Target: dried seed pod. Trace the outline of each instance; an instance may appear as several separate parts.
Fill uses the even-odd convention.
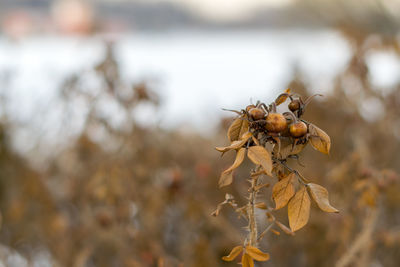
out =
[[[295,138],[299,138],[304,136],[307,133],[308,129],[307,125],[303,122],[301,121],[297,121],[299,122],[292,123],[289,127],[289,131],[291,136]]]
[[[283,131],[287,128],[287,123],[286,119],[282,114],[276,113],[270,113],[266,118],[266,128],[268,132],[277,133],[279,133]]]
[[[294,100],[290,102],[288,106],[289,110],[292,110],[290,111],[294,112],[299,109],[301,105],[299,100]]]
[[[253,120],[259,120],[264,119],[265,115],[265,113],[262,109],[258,108],[251,108],[248,112],[250,116]]]

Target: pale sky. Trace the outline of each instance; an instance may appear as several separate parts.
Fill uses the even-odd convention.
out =
[[[287,5],[295,0],[141,0],[146,2],[150,1],[159,2],[178,2],[190,8],[194,13],[198,13],[212,19],[219,20],[228,20],[245,18],[260,7],[277,7]]]

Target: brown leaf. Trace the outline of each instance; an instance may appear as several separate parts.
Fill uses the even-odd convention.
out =
[[[260,146],[253,146],[248,149],[248,156],[251,161],[257,165],[261,165],[263,167],[267,174],[271,176],[272,166],[272,160],[270,154],[264,147]]]
[[[285,102],[289,96],[289,94],[285,93],[281,94],[280,94],[275,101],[275,103],[277,106]]]
[[[270,257],[268,253],[264,253],[257,248],[252,246],[246,246],[246,253],[252,258],[257,261],[268,261]]]
[[[292,235],[292,237],[295,233],[290,229],[286,226],[280,222],[279,221],[275,221],[275,224],[284,232],[289,235]]]
[[[233,171],[228,172],[224,171],[221,175],[218,183],[220,188],[226,186],[230,185],[233,181]]]
[[[232,142],[240,139],[241,136],[249,130],[249,124],[245,115],[244,115],[240,117],[234,120],[234,121],[229,128],[228,131],[227,135],[230,142]]]
[[[291,138],[281,138],[281,143],[280,150],[278,145],[275,145],[274,150],[273,148],[274,155],[275,155],[280,159],[285,159],[289,156],[292,155],[296,155],[300,153],[305,147],[307,144],[308,143],[302,144],[300,144],[293,146],[293,142]]]
[[[277,210],[284,207],[289,201],[293,196],[295,194],[295,190],[293,182],[295,177],[294,173],[290,174],[285,178],[276,183],[273,187],[272,192],[272,198],[274,199],[276,206],[275,210]]]
[[[253,260],[248,254],[244,253],[242,257],[242,267],[254,267],[254,262]]]
[[[309,220],[310,208],[310,200],[309,196],[305,187],[302,187],[289,202],[288,205],[288,210],[289,224],[292,231],[294,232],[300,229],[307,224],[308,220]]]
[[[323,187],[319,185],[313,183],[309,183],[308,185],[307,183],[307,188],[313,199],[317,204],[320,209],[326,212],[338,212],[340,211],[330,205],[328,195],[328,191]]]
[[[237,152],[235,160],[232,166],[231,166],[226,170],[223,172],[230,172],[234,170],[235,169],[240,166],[240,165],[243,161],[245,156],[246,148],[240,148]]]
[[[237,246],[233,248],[228,256],[226,256],[222,257],[222,260],[227,261],[233,261],[243,250],[243,246]]]
[[[247,133],[243,134],[240,140],[233,141],[230,146],[224,147],[216,147],[216,151],[217,150],[220,152],[226,152],[230,150],[241,148],[248,140],[252,135],[250,132],[245,132]]]
[[[324,154],[329,154],[331,143],[330,137],[321,129],[316,126],[312,124],[309,124],[308,129],[309,129],[311,145],[313,146],[313,148]]]

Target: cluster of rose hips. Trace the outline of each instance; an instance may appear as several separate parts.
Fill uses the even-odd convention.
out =
[[[263,103],[258,102],[256,105],[248,105],[245,110],[242,110],[242,114],[245,114],[249,122],[250,129],[254,132],[263,132],[272,137],[277,136],[291,137],[297,139],[301,139],[307,136],[308,130],[308,123],[300,119],[301,116],[304,112],[306,106],[310,101],[312,97],[311,97],[304,102],[300,97],[296,97],[287,92],[279,96],[276,101],[268,106]],[[281,114],[276,111],[276,106],[284,102],[288,97],[291,100],[288,106],[289,111],[285,112]]]

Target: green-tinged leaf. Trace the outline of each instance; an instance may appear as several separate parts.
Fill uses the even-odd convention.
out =
[[[248,149],[248,157],[254,164],[262,166],[267,174],[271,176],[272,166],[272,160],[270,154],[264,147],[260,146],[253,146]]]
[[[252,258],[257,261],[268,261],[270,257],[270,255],[261,251],[257,248],[252,246],[246,246],[246,253]]]
[[[309,129],[310,139],[311,144],[313,147],[315,149],[322,153],[327,154],[329,154],[331,143],[330,137],[322,130],[316,126],[312,124],[309,124],[308,129]]]
[[[306,225],[309,219],[310,209],[310,200],[309,196],[305,187],[303,186],[288,203],[288,210],[289,224],[292,231],[294,232],[300,229]]]
[[[241,136],[249,130],[249,124],[246,116],[244,115],[240,117],[234,120],[234,121],[229,128],[228,131],[227,135],[230,142],[232,142],[240,139]]]
[[[226,256],[222,257],[222,260],[227,261],[232,261],[243,251],[243,247],[241,246],[237,246],[233,248],[228,256]]]
[[[273,187],[272,192],[272,197],[275,202],[276,206],[275,210],[277,210],[284,207],[289,201],[293,196],[295,194],[295,190],[293,182],[294,182],[295,174],[291,173],[293,174],[290,174],[285,178],[276,183]]]
[[[323,187],[317,184],[312,183],[308,183],[307,186],[308,190],[311,195],[313,199],[317,204],[320,209],[326,212],[334,212],[336,213],[340,211],[333,207],[332,207],[329,202],[329,194],[327,190]]]

